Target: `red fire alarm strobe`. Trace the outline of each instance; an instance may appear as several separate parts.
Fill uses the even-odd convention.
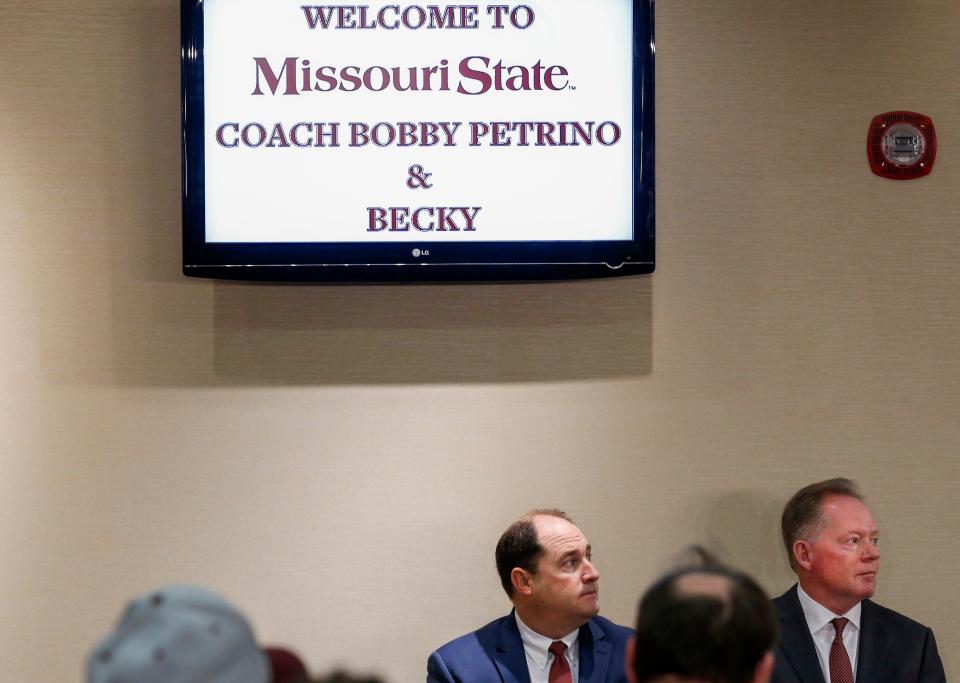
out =
[[[875,174],[886,178],[902,180],[918,178],[930,174],[936,158],[936,135],[932,120],[926,116],[918,113],[906,111],[894,111],[875,116],[868,131],[867,152],[871,169]]]

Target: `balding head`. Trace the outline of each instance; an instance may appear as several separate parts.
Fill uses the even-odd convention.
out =
[[[571,521],[563,511],[556,509],[535,509],[525,514],[510,525],[502,534],[495,549],[495,559],[498,573],[503,588],[509,597],[513,598],[514,589],[511,578],[513,568],[521,568],[531,573],[536,573],[537,563],[544,550],[539,538],[534,521],[537,517],[546,516]]]
[[[771,650],[776,639],[776,622],[770,599],[748,575],[717,565],[687,568],[672,572],[655,583],[641,599],[635,638],[628,653],[628,673],[634,683],[651,683],[663,681],[700,681],[714,683],[765,683],[769,678],[773,663]]]

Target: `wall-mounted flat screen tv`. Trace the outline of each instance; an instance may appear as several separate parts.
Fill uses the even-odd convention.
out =
[[[182,0],[183,268],[187,276],[306,282],[553,279],[651,273],[654,268],[654,17],[652,0],[529,0],[523,4],[413,4],[369,1],[362,5],[313,4],[308,0]]]

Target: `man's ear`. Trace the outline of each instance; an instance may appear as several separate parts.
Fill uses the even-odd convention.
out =
[[[631,683],[636,683],[636,679],[633,665],[635,654],[635,636],[631,636],[627,643],[625,651],[625,666],[627,679]]]
[[[810,543],[805,540],[796,540],[792,548],[795,564],[805,570],[810,571],[812,564],[812,548]]]
[[[754,673],[753,683],[769,683],[772,676],[775,661],[773,653],[768,650],[757,666]]]
[[[511,581],[515,593],[525,595],[529,595],[533,592],[532,579],[532,574],[523,568],[515,567],[511,571]]]

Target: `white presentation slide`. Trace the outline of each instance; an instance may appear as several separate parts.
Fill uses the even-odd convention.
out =
[[[632,2],[628,0],[547,0],[522,4],[436,5],[371,2],[361,5],[308,4],[301,0],[204,0],[203,58],[206,239],[209,243],[440,242],[631,240],[633,235],[633,97]]]

